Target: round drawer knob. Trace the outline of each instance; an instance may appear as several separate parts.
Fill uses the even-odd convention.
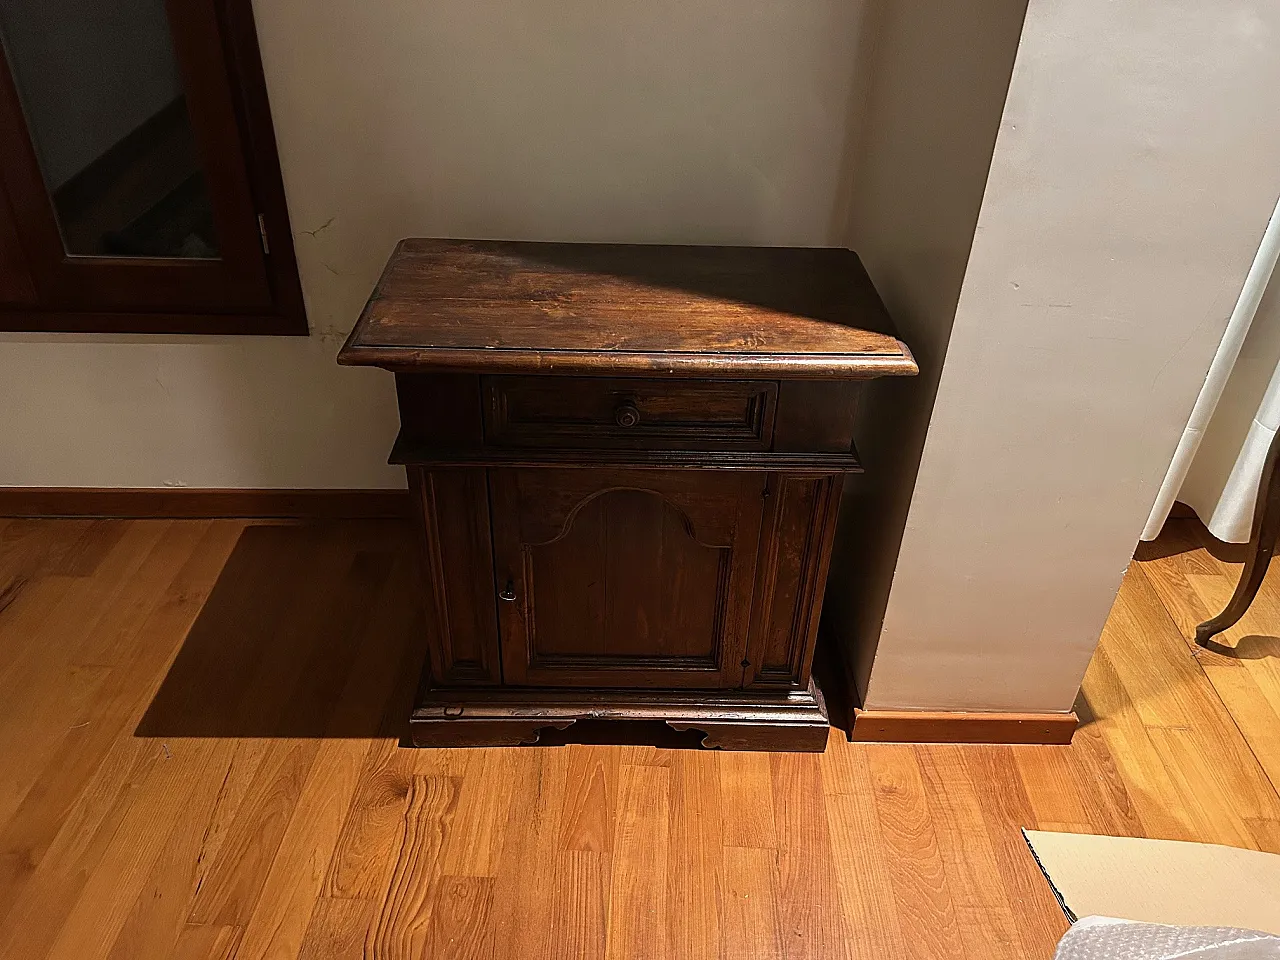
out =
[[[636,426],[640,421],[640,412],[634,404],[630,403],[623,403],[616,408],[615,413],[615,422],[622,427],[627,428]]]

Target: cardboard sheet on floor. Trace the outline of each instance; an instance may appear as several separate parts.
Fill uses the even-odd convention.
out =
[[[1095,915],[1164,924],[1237,927],[1280,935],[1280,855],[1210,844],[1023,830],[1023,834],[1070,920]]]

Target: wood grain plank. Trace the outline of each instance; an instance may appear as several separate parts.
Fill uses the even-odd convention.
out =
[[[1280,728],[1280,682],[1271,678],[1266,672],[1209,650],[1197,654],[1197,659],[1217,694],[1221,697],[1233,721],[1274,788],[1280,785],[1280,738],[1275,734]]]
[[[357,789],[349,807],[327,870],[321,894],[324,899],[351,899],[376,900],[386,891],[402,834],[414,773],[414,753],[389,740],[374,742],[366,754],[363,769],[359,772]]]
[[[497,875],[503,842],[509,822],[516,759],[511,749],[491,748],[470,751],[458,803],[457,820],[467,825],[467,829],[455,831],[446,839],[442,872],[456,876],[493,877]]]
[[[492,909],[494,878],[487,876],[446,876],[441,878],[426,932],[424,951],[420,956],[450,960],[484,960],[492,956],[494,948],[493,931],[489,916]]]
[[[1139,713],[1109,658],[1106,647],[1096,652],[1087,674],[1084,699],[1090,710],[1098,719],[1092,724],[1112,757],[1142,828],[1141,835],[1158,839],[1193,840],[1197,834],[1188,810],[1179,802],[1172,802],[1178,795],[1178,790]],[[1027,794],[1033,798],[1033,804],[1046,793],[1058,789],[1052,780],[1040,780],[1030,773],[1023,758],[1018,757]],[[1038,829],[1056,829],[1038,816]],[[1068,832],[1091,832],[1092,826],[1086,823],[1081,830]],[[1104,643],[1110,644],[1113,635],[1104,632]]]
[[[868,754],[873,781],[875,806],[887,852],[898,864],[891,877],[893,894],[904,929],[904,939],[919,957],[939,958],[965,956],[967,949],[959,930],[954,902],[913,748],[908,746],[886,745]]]
[[[92,773],[130,718],[135,699],[147,689],[153,674],[172,654],[175,639],[162,628],[151,632],[157,643],[139,644],[136,637],[158,605],[166,589],[198,547],[208,528],[191,525],[178,530],[164,523],[139,525],[138,537],[122,538],[117,544],[118,557],[105,559],[99,576],[93,578],[100,590],[82,594],[50,618],[58,642],[50,646],[39,632],[26,635],[31,651],[43,651],[49,672],[20,678],[21,695],[5,690],[6,716],[28,728],[22,736],[10,728],[2,736],[23,751],[11,757],[0,794],[0,823],[5,823],[0,858],[14,841],[34,850],[42,849],[75,797],[75,787]],[[104,642],[108,636],[130,652],[127,672],[115,668],[123,665],[89,661],[82,656],[84,648]],[[80,695],[49,697],[51,684],[64,691],[66,679],[75,679]],[[23,710],[30,697],[39,705],[32,711]]]
[[[982,826],[986,831],[994,857],[996,871],[1003,881],[1017,920],[1015,927],[1025,957],[1050,957],[1068,925],[1023,838],[1022,828],[1036,827],[1034,813],[1010,747],[965,749],[961,757],[974,789]],[[1040,790],[1053,790],[1056,786],[1047,783],[1036,785]]]
[[[668,921],[669,955],[674,958],[714,957],[718,955],[721,936],[720,904],[723,898],[722,854],[724,826],[737,815],[722,802],[719,756],[715,753],[685,750],[672,751],[669,850],[668,865],[668,889],[677,893],[670,899]]]
[[[1263,819],[1245,818],[1245,824],[1254,840],[1254,845],[1257,849],[1272,853],[1280,853],[1280,822],[1269,819]]]
[[[1247,800],[1262,796],[1250,788],[1244,797],[1232,782],[1231,772],[1221,763],[1221,757],[1206,750],[1191,731],[1175,728],[1156,727],[1149,731],[1153,743],[1167,768],[1195,826],[1196,834],[1202,841],[1256,849],[1257,845],[1248,823],[1252,819],[1279,819],[1272,817],[1260,817],[1249,809],[1253,805]]]
[[[874,804],[875,789],[867,753],[879,747],[837,742],[831,745],[822,765],[824,804],[840,906],[850,938],[850,950],[855,957],[907,956],[907,948],[895,897],[886,895],[892,888],[893,865],[885,854],[885,842]]]
[[[560,849],[567,851],[587,851],[607,854],[612,851],[620,761],[620,755],[617,749],[592,745],[572,745],[566,747],[569,763],[566,779],[566,794],[560,820]]]
[[[0,956],[45,956],[90,879],[97,873],[112,839],[130,810],[142,785],[150,781],[154,768],[163,760],[163,752],[141,742],[127,763],[123,754],[117,755],[117,764],[102,768],[113,775],[95,777],[79,797],[39,861],[22,863],[18,855],[11,857],[21,868],[6,874],[5,902],[0,903]]]
[[[562,899],[568,895],[549,874],[560,852],[561,827],[568,789],[568,753],[561,749],[515,752],[518,760],[512,777],[515,785],[509,821],[505,831],[495,888],[495,907],[493,915],[496,942],[505,945],[506,956],[545,960],[560,957],[560,945],[551,938],[551,924],[528,919],[554,916]],[[607,873],[608,863],[601,859],[600,868]]]
[[[300,950],[310,921],[313,905],[322,890],[371,746],[364,738],[345,739],[340,736],[372,702],[380,708],[393,684],[400,659],[399,645],[377,645],[374,640],[386,634],[402,633],[414,620],[413,607],[403,601],[411,581],[405,564],[401,564],[397,575],[391,574],[368,611],[368,621],[354,625],[360,647],[372,653],[355,661],[328,724],[329,738],[322,741],[305,785],[274,858],[237,952],[237,960],[296,955]]]
[[[377,906],[370,900],[321,896],[316,900],[304,939],[298,953],[298,960],[368,960],[364,944]]]
[[[671,894],[666,883],[669,855],[670,770],[661,767],[623,765],[620,772],[619,805],[620,809],[614,841],[614,858],[611,879],[606,955],[609,960],[662,960],[668,956],[667,928]]]
[[[961,748],[953,746],[922,746],[915,749],[929,811],[956,913],[956,923],[967,954],[1019,960],[1027,954],[1019,933],[1019,922],[986,825],[976,786],[972,780]]]
[[[94,629],[101,618],[112,612],[124,590],[145,591],[133,581],[138,569],[169,530],[167,522],[131,525],[116,524],[108,528],[114,532],[104,547],[94,547],[97,553],[91,574],[65,572],[44,577],[32,576],[32,584],[48,580],[58,583],[62,600],[31,625],[29,637],[39,643],[14,643],[5,645],[13,658],[0,673],[0,690],[10,707],[4,720],[23,702],[22,698],[49,682],[33,671],[65,670],[67,663],[81,663],[75,656],[77,648]],[[163,575],[167,584],[184,557],[163,565]],[[93,527],[80,540],[87,538]]]
[[[233,960],[242,932],[242,928],[206,925],[186,924],[179,935],[172,954],[172,960]]]
[[[1239,622],[1216,638],[1223,651],[1194,648],[1195,657],[1255,756],[1266,772],[1273,786],[1280,784],[1280,740],[1274,733],[1280,726],[1280,661],[1280,608],[1271,590],[1264,589]],[[1224,608],[1234,589],[1234,581],[1221,574],[1193,575],[1185,577],[1186,591],[1196,601],[1195,609],[1204,610],[1203,621]],[[1143,572],[1155,588],[1158,578],[1144,568]]]
[[[103,863],[122,824],[146,809],[147,800],[135,787],[150,782],[160,758],[167,757],[168,745],[134,740],[126,735],[117,737],[107,758],[114,762],[98,764],[98,755],[89,751],[86,762],[74,767],[90,774],[89,783],[65,815],[57,808],[50,817],[37,804],[12,835],[17,853],[35,868],[21,871],[0,887],[9,908],[0,927],[0,945],[11,944],[18,955],[43,956],[87,886],[107,872]],[[132,638],[131,649],[102,690],[101,701],[89,709],[86,720],[100,720],[106,730],[111,722],[135,723],[155,682],[155,671],[162,669],[208,596],[240,533],[240,524],[230,523],[214,528],[201,524],[195,550],[144,605],[147,612]],[[78,738],[98,728],[94,723],[73,723],[68,737]],[[36,851],[44,851],[35,865]]]
[[[246,791],[215,851],[202,861],[200,883],[189,913],[189,922],[229,926],[245,926],[251,918],[271,866],[293,815],[319,749],[318,741],[281,740],[270,742],[254,770]]]
[[[556,854],[550,879],[554,890],[555,905],[550,917],[549,941],[554,951],[560,955],[588,960],[603,960],[606,951],[609,895],[609,855],[591,850],[569,849]]]
[[[1165,762],[1183,776],[1183,793],[1188,803],[1197,804],[1196,797],[1213,797],[1224,779],[1230,782],[1233,817],[1280,819],[1280,799],[1199,662],[1190,654],[1142,569],[1124,583],[1107,629],[1121,629],[1124,641],[1108,647],[1106,652],[1126,688],[1133,692],[1135,704]],[[1204,827],[1222,822],[1204,810]],[[1243,835],[1248,833],[1236,822],[1230,834]],[[1194,729],[1195,737],[1184,735]]]
[[[725,960],[770,960],[783,957],[782,936],[778,915],[776,856],[772,850],[727,846],[722,849],[723,884],[720,907],[721,921],[721,957]]]
[[[178,942],[187,926],[186,917],[197,881],[199,857],[204,826],[210,817],[218,795],[217,763],[199,779],[199,787],[189,799],[180,816],[175,817],[159,855],[128,916],[112,944],[107,960],[166,960],[176,951]],[[230,744],[215,744],[223,766],[229,762]]]
[[[1073,768],[1074,777],[1084,795],[1091,822],[1098,824],[1097,831],[1122,836],[1142,835],[1144,827],[1139,810],[1130,794],[1116,758],[1112,754],[1098,725],[1090,725],[1078,733],[1078,756]]]
[[[365,950],[372,955],[393,960],[413,960],[427,955],[424,951],[429,923],[439,890],[444,843],[457,806],[461,784],[453,778],[415,777],[412,782],[403,835],[389,883],[366,939]]]
[[[788,958],[838,958],[848,956],[849,935],[840,906],[825,812],[825,803],[819,757],[813,754],[769,754],[772,770],[774,821],[778,828],[777,889],[779,904],[777,915],[782,955]]]
[[[129,917],[156,864],[169,842],[169,831],[156,825],[178,822],[191,805],[192,796],[202,788],[215,787],[230,756],[229,744],[195,740],[163,746],[153,745],[165,758],[153,766],[143,790],[150,803],[130,805],[107,845],[97,868],[89,877],[75,904],[61,925],[56,938],[47,953],[48,960],[89,960],[107,957],[112,946]]]
[[[721,797],[724,808],[734,812],[724,823],[723,843],[727,845],[763,849],[777,848],[778,834],[774,819],[774,789],[772,768],[768,756],[760,753],[727,751],[717,754]]]
[[[367,743],[359,740],[326,740],[321,745],[245,925],[243,937],[236,954],[238,960],[297,955],[310,922],[313,905],[319,893],[349,805],[354,794]]]

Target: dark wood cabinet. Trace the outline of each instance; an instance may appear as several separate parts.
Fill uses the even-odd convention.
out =
[[[522,743],[583,718],[652,719],[703,732],[706,745],[736,748],[822,750],[828,733],[825,707],[810,672],[844,476],[860,470],[851,439],[859,382],[871,376],[914,374],[914,360],[895,336],[856,255],[840,250],[642,247],[405,240],[395,254],[339,360],[395,371],[403,426],[391,459],[406,465],[419,510],[428,657],[411,726],[418,745]]]

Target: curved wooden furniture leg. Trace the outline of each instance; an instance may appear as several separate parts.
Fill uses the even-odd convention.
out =
[[[1249,553],[1243,573],[1229,602],[1221,613],[1197,626],[1195,640],[1201,647],[1207,647],[1211,637],[1233,626],[1244,614],[1256,596],[1266,573],[1280,535],[1280,475],[1277,471],[1277,462],[1280,458],[1280,431],[1277,432],[1270,445],[1260,479],[1249,544]]]

